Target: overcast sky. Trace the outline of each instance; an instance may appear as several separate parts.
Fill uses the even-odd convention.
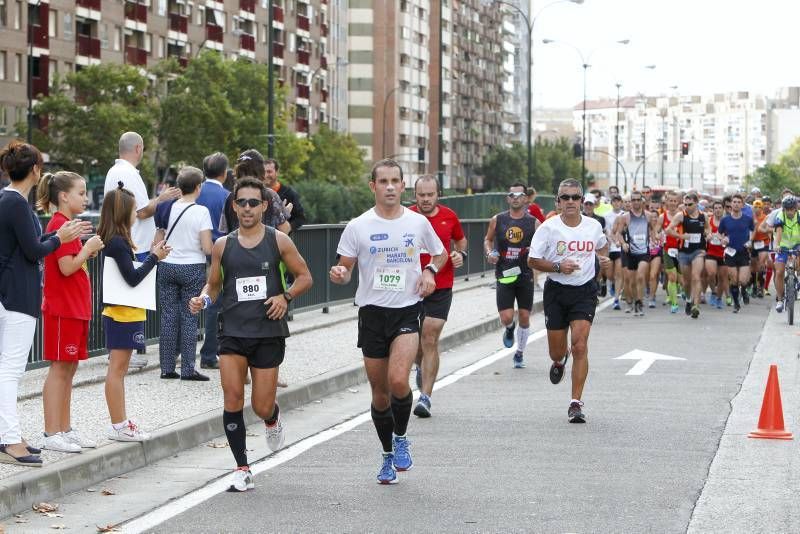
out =
[[[673,94],[675,85],[679,94],[704,94],[745,90],[772,96],[779,86],[800,85],[800,57],[800,3],[795,0],[585,0],[583,6],[565,2],[547,8],[536,20],[534,31],[534,101],[536,107],[570,107],[581,102],[583,91],[583,71],[579,54],[570,46],[541,43],[544,38],[567,42],[581,49],[591,66],[588,70],[587,98],[616,97],[615,83],[621,82],[623,96],[644,92],[648,94]],[[533,15],[554,0],[533,0]],[[627,46],[610,44],[620,39],[631,39]],[[655,70],[644,69],[648,64],[656,64]]]

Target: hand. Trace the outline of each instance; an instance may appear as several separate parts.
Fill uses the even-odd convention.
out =
[[[331,267],[329,275],[331,282],[338,284],[346,284],[349,280],[349,274],[348,269],[344,266],[340,265],[336,265]]]
[[[151,250],[151,253],[157,256],[158,260],[160,261],[166,258],[169,254],[172,249],[173,248],[165,243],[167,242],[162,240],[154,245]]]
[[[74,219],[60,227],[56,234],[62,244],[71,242],[83,235],[90,233],[92,230],[91,222]]]
[[[569,259],[566,259],[560,262],[560,273],[564,274],[569,275],[579,270],[580,270],[579,264],[573,260]]]
[[[460,268],[463,264],[463,259],[462,254],[457,251],[452,251],[450,254],[450,258],[452,262],[454,269],[456,269]]]
[[[198,314],[203,308],[204,300],[202,295],[195,297],[191,298],[189,302],[189,308],[190,312],[194,315]]]
[[[422,275],[418,280],[416,286],[416,293],[424,298],[434,292],[436,288],[435,277],[431,271],[427,269],[423,269]]]
[[[104,244],[102,240],[99,236],[96,235],[91,238],[87,240],[83,247],[88,252],[90,256],[96,255],[98,251],[102,250],[104,248]]]
[[[285,215],[288,217],[291,215],[293,209],[293,205],[292,203],[287,201],[287,199],[284,199],[283,202]]]
[[[271,320],[280,320],[285,314],[288,308],[288,303],[283,295],[277,295],[267,299],[264,304],[267,317]]]
[[[496,251],[492,251],[487,254],[487,262],[493,265],[496,265],[499,261],[499,255]]]
[[[157,203],[161,203],[163,202],[180,198],[181,194],[180,190],[175,187],[167,187],[157,198]]]
[[[597,255],[601,268],[605,268],[611,264],[611,260],[608,256],[598,255]]]

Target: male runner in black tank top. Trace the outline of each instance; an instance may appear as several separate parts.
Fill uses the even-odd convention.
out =
[[[495,216],[490,221],[484,241],[484,248],[488,263],[495,265],[496,287],[496,302],[501,323],[505,328],[503,339],[504,346],[510,348],[514,343],[514,305],[516,300],[518,310],[519,328],[517,332],[517,349],[513,358],[513,368],[524,368],[523,353],[527,342],[534,291],[532,271],[527,262],[531,240],[539,222],[526,211],[526,185],[516,182],[509,189],[507,200],[510,209]]]
[[[274,452],[283,446],[284,436],[278,406],[275,402],[279,366],[284,359],[285,339],[289,334],[285,316],[290,301],[306,292],[312,286],[312,279],[306,263],[288,236],[260,223],[268,201],[267,188],[257,179],[243,178],[237,182],[233,194],[235,211],[240,223],[238,230],[217,240],[212,250],[212,262],[207,282],[200,295],[191,299],[189,305],[192,313],[197,313],[216,300],[223,288],[219,326],[220,373],[224,396],[223,421],[228,442],[237,464],[230,487],[230,491],[245,491],[255,487],[246,456],[246,431],[243,413],[245,379],[249,367],[252,378],[251,404],[255,413],[265,421],[267,444]],[[279,266],[281,261],[294,276],[294,284],[286,290]]]
[[[689,315],[696,319],[700,313],[699,305],[702,286],[702,274],[705,261],[706,245],[706,239],[710,232],[709,224],[704,214],[698,210],[698,196],[694,193],[688,193],[684,198],[684,210],[677,213],[666,230],[666,234],[681,240],[682,244],[679,250],[678,257],[684,281],[684,288],[688,289],[691,297],[687,299],[685,311]]]

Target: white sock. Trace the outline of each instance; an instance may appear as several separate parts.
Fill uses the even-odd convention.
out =
[[[524,327],[519,327],[517,330],[517,340],[518,344],[517,349],[518,352],[523,352],[526,347],[529,334],[529,327],[522,328]]]
[[[571,403],[577,403],[582,406],[583,404],[583,402],[581,400],[577,399],[573,399],[572,398]]]
[[[116,430],[119,430],[127,426],[128,424],[128,420],[125,420],[125,421],[118,423],[112,423],[112,427]]]

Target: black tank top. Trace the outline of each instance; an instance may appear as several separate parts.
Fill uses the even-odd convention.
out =
[[[692,252],[696,250],[706,250],[705,229],[705,215],[699,212],[697,217],[691,217],[684,210],[683,217],[683,233],[690,236],[697,236],[699,233],[699,238],[688,239],[683,242],[682,252]],[[696,242],[691,242],[693,240]]]
[[[286,337],[290,335],[286,319],[272,320],[266,317],[265,299],[284,293],[284,285],[279,265],[281,258],[274,228],[265,227],[265,235],[259,244],[250,249],[242,247],[238,240],[238,230],[230,233],[227,237],[221,262],[224,277],[223,282],[222,311],[220,315],[220,335],[244,338],[257,338]]]
[[[529,249],[534,232],[536,219],[525,211],[523,217],[518,219],[512,218],[507,210],[497,215],[496,220],[495,247],[499,254],[499,260],[496,266],[496,278],[504,277],[503,272],[516,267],[520,268],[520,274],[530,277],[532,273],[527,263]]]

